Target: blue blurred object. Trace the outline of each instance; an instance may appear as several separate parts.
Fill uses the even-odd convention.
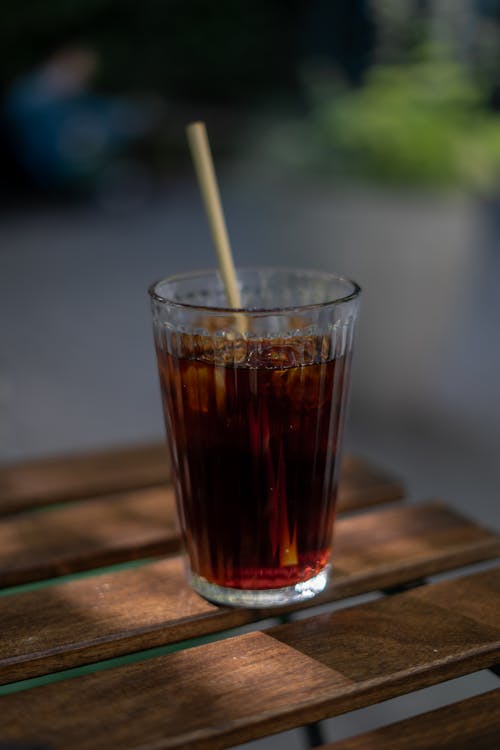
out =
[[[93,189],[101,171],[120,154],[124,147],[150,129],[150,118],[135,102],[96,95],[90,88],[90,82],[97,65],[97,58],[91,49],[70,46],[59,51],[38,69],[14,82],[6,97],[5,112],[13,148],[18,161],[36,183],[45,188],[66,189]]]

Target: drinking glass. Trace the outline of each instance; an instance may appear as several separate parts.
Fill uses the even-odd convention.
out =
[[[311,597],[321,592],[328,583],[343,429],[360,289],[356,283],[326,272],[273,268],[239,269],[238,274],[242,309],[228,309],[223,284],[218,271],[206,271],[174,276],[157,282],[149,288],[168,445],[190,584],[202,596],[217,603],[255,607],[279,606]]]

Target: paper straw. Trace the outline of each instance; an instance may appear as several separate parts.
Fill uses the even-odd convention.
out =
[[[186,129],[188,141],[194,164],[217,256],[220,270],[229,306],[233,308],[242,308],[234,263],[228,236],[210,148],[205,125],[203,122],[193,122],[188,125]]]

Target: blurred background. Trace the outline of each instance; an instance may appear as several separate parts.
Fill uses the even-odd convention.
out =
[[[184,125],[193,118],[207,121],[236,263],[298,265],[332,270],[356,279],[365,290],[354,369],[347,448],[407,477],[410,498],[439,497],[481,520],[499,528],[500,340],[500,0],[254,0],[247,2],[192,0],[88,0],[6,1],[0,31],[0,291],[0,460],[6,462],[164,436],[146,289],[153,280],[175,272],[215,265],[213,252],[185,140]],[[339,737],[339,719],[330,738]]]

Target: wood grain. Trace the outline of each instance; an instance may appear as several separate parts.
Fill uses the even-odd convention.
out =
[[[42,589],[0,598],[0,682],[4,683],[27,678],[235,627],[266,616],[272,612],[217,607],[205,601],[187,587],[181,559],[177,557],[145,565],[132,570],[103,574]],[[432,504],[404,507],[398,506],[338,520],[334,556],[333,581],[327,592],[315,602],[331,601],[410,581],[457,566],[479,561],[500,554],[499,537],[440,505]]]
[[[351,738],[323,746],[320,750],[389,750],[455,750],[493,750],[500,747],[500,688],[421,715]]]
[[[116,493],[165,484],[169,479],[169,468],[165,443],[152,443],[143,445],[112,449],[86,454],[18,463],[0,468],[0,516],[58,502]],[[399,480],[375,468],[365,461],[348,456],[343,462],[343,474],[339,495],[339,504],[349,509],[400,499],[404,493],[404,488]]]
[[[3,741],[34,742],[56,749],[70,747],[74,750],[97,750],[112,747],[128,750],[172,748],[221,748],[338,714],[490,666],[500,659],[500,567],[463,579],[444,582],[369,603],[258,632],[232,638],[161,657],[3,697],[1,703]],[[482,602],[487,605],[489,615],[482,619]]]
[[[9,586],[132,559],[175,551],[180,545],[173,489],[167,485],[147,489],[72,502],[37,512],[11,515],[0,519],[0,586]],[[401,495],[401,485],[358,460],[350,459],[347,463],[346,475],[340,492],[339,511],[344,512],[387,500],[392,500]]]
[[[0,514],[5,514],[67,500],[78,499],[165,484],[169,477],[169,471],[166,444],[159,442],[145,444],[113,448],[88,453],[14,463],[0,467]]]
[[[375,466],[371,462],[349,455],[343,459],[338,498],[338,507],[341,512],[362,509],[374,505],[400,500],[405,496],[405,485],[398,477]]]
[[[77,502],[46,511],[19,515],[0,520],[0,586],[7,586],[56,576],[141,557],[169,553],[179,549],[180,543],[172,489],[164,487]]]

